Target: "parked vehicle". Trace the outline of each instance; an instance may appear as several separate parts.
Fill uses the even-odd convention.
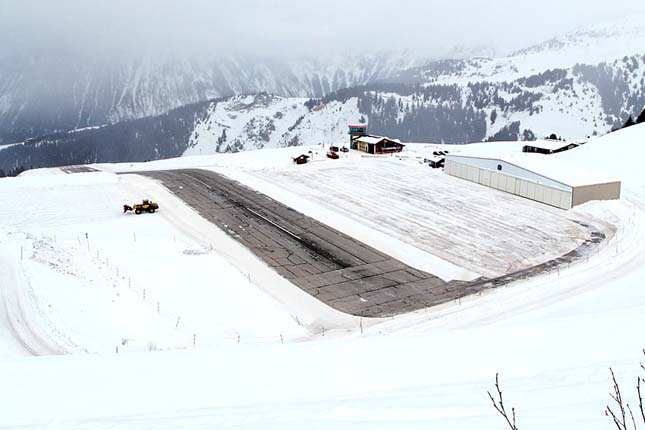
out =
[[[327,155],[328,158],[334,159],[338,159],[339,157],[339,155],[335,152],[328,152]]]

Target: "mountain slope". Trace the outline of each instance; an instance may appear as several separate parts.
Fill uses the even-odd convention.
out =
[[[0,146],[0,167],[6,171],[20,167],[115,161],[130,161],[305,144],[346,142],[346,124],[360,121],[369,123],[369,132],[412,141],[463,143],[491,140],[529,140],[554,133],[569,140],[607,132],[642,112],[645,104],[645,42],[645,31],[640,23],[596,27],[551,40],[501,58],[436,61],[402,70],[413,62],[404,54],[376,57],[357,57],[294,63],[274,61],[244,63],[230,58],[218,63],[206,61],[165,63],[160,59],[150,62],[142,60],[123,71],[116,63],[101,70],[108,78],[95,80],[100,73],[87,72],[88,80],[81,91],[80,84],[53,63],[49,69],[55,78],[75,88],[66,99],[65,86],[40,84],[41,88],[24,94],[26,99],[38,102],[21,104],[7,97],[5,89],[32,88],[20,82],[37,80],[38,71],[30,77],[18,72],[15,85],[0,76],[0,134],[17,136],[52,129],[64,131],[26,140],[26,144]],[[96,123],[108,126],[69,133],[65,131]],[[212,99],[220,94],[253,93],[257,95]],[[123,122],[123,118],[150,116]],[[168,111],[174,104],[185,107]]]
[[[596,65],[578,65],[568,69],[556,69],[506,82],[471,82],[466,85],[429,83],[421,84],[377,84],[340,90],[318,99],[285,98],[265,93],[219,99],[185,106],[162,115],[73,132],[58,133],[0,149],[0,168],[8,171],[17,167],[37,167],[100,162],[134,161],[275,147],[347,142],[347,123],[367,122],[371,133],[389,136],[412,142],[465,143],[486,140],[530,140],[555,133],[567,139],[574,139],[608,132],[631,115],[635,117],[645,108],[645,85],[642,72],[645,68],[645,54]]]
[[[269,58],[195,58],[187,59],[142,57],[128,60],[118,60],[96,57],[82,57],[71,54],[40,53],[36,55],[20,55],[0,59],[0,144],[18,142],[28,138],[55,132],[100,125],[161,114],[180,106],[224,96],[262,92],[269,92],[281,96],[320,97],[342,88],[364,84],[386,78],[415,63],[404,53],[385,53],[376,55],[348,56],[325,60],[288,61]]]

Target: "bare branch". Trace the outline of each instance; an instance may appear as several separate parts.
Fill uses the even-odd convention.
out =
[[[626,419],[625,406],[622,399],[619,386],[616,380],[615,375],[612,368],[610,368],[613,383],[614,393],[610,393],[610,397],[615,401],[619,415],[617,416],[615,412],[611,408],[608,404],[605,411],[606,415],[611,416],[618,430],[627,430]]]
[[[503,402],[503,395],[499,385],[499,375],[500,374],[496,373],[495,384],[497,395],[499,400],[497,402],[489,390],[488,394],[494,407],[498,412],[507,422],[511,430],[517,430],[516,422],[515,409],[511,407],[512,415],[512,422],[506,411],[505,406]]]
[[[639,408],[644,425],[645,423],[645,413],[643,405],[643,398],[641,389],[641,385],[644,381],[640,376],[638,379],[637,387],[637,391],[639,402]]]
[[[645,423],[645,412],[643,404],[643,397],[641,389],[641,383],[645,382],[640,376],[638,379],[637,386],[637,391],[639,402],[639,408],[643,422],[644,425]],[[640,363],[641,369],[645,371],[645,364],[644,366],[642,362],[641,365]],[[645,349],[643,349],[643,353],[645,356]]]
[[[637,430],[636,422],[634,416],[634,415],[631,408],[629,404],[627,404],[627,408],[628,410],[632,421],[633,427],[634,430]]]

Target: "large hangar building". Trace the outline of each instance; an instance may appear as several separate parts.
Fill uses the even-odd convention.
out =
[[[575,166],[568,162],[554,157],[537,154],[514,154],[503,157],[494,157],[448,154],[445,161],[445,173],[499,190],[567,210],[592,200],[611,200],[620,198],[621,182]]]

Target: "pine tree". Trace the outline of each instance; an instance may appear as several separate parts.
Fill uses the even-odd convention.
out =
[[[637,124],[645,123],[645,108],[637,118],[636,121]]]

